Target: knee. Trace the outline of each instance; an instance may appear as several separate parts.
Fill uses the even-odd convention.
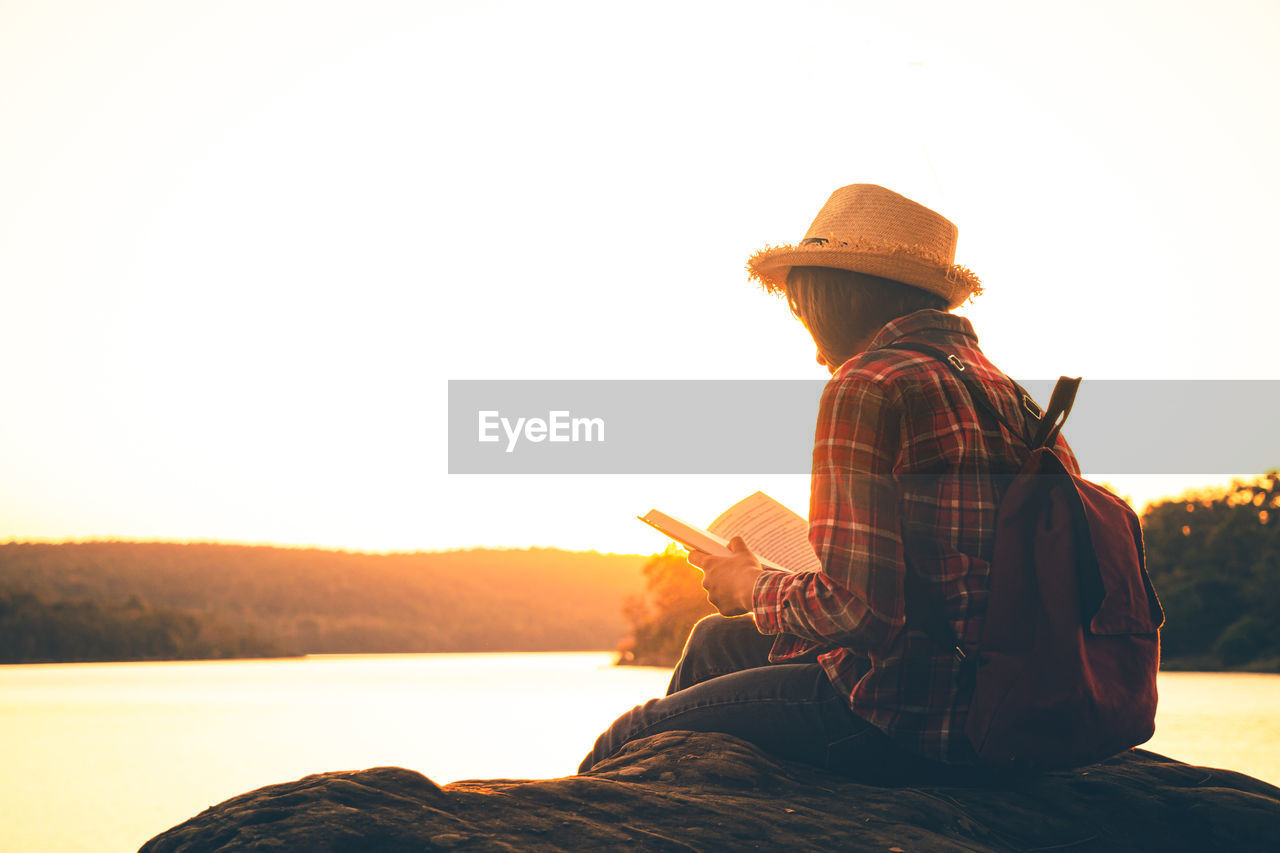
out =
[[[686,637],[669,692],[687,687],[710,676],[706,671],[712,660],[720,656],[720,651],[726,647],[724,636],[731,629],[726,625],[730,620],[718,614],[712,614],[702,618],[693,625]]]
[[[740,670],[767,665],[771,639],[759,633],[753,620],[748,617],[727,618],[719,615],[710,615],[698,621],[690,631],[680,658],[674,670],[668,694],[674,693],[715,677]]]
[[[741,655],[743,649],[755,645],[761,638],[751,617],[725,617],[718,614],[713,614],[703,618],[696,623],[691,630],[686,643],[686,650],[701,654],[721,655],[726,653],[735,658]]]
[[[709,639],[755,635],[759,633],[751,616],[726,617],[718,614],[711,614],[699,620],[691,630],[691,636],[697,636]]]
[[[738,620],[722,616],[718,614],[711,614],[700,619],[690,630],[689,641],[700,643],[713,642],[733,631],[735,627],[732,623]]]

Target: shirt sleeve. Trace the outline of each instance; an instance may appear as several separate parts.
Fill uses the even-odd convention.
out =
[[[794,635],[810,644],[793,643],[796,654],[815,643],[867,652],[886,646],[904,624],[904,559],[899,514],[898,488],[893,472],[901,437],[903,406],[891,399],[877,382],[855,372],[832,380],[824,390],[820,405],[813,458],[809,539],[823,567],[820,572],[787,573],[768,570],[759,576],[753,590],[754,617],[760,633]],[[790,656],[787,643],[775,645],[775,659]]]

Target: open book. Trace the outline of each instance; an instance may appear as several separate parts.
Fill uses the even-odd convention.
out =
[[[758,491],[725,510],[706,530],[655,509],[638,518],[689,549],[722,556],[732,553],[726,545],[733,535],[740,535],[766,568],[791,572],[820,571],[821,565],[809,542],[807,520],[762,492]]]

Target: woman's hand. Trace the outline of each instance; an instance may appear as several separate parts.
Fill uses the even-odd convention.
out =
[[[762,570],[758,558],[750,551],[745,542],[740,536],[734,536],[727,545],[733,553],[729,556],[714,556],[702,551],[690,551],[688,562],[700,569],[704,574],[702,585],[707,592],[709,601],[721,615],[728,617],[742,615],[753,610],[753,593],[755,582]]]

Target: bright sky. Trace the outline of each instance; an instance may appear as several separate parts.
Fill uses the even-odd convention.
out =
[[[982,276],[988,292],[967,308],[989,356],[1016,378],[1275,378],[1280,122],[1280,7],[1266,2],[650,2],[626,7],[600,2],[224,2],[0,0],[0,539],[113,536],[297,543],[368,549],[546,545],[648,553],[664,542],[632,517],[654,506],[701,521],[758,487],[805,511],[806,477],[465,477],[446,474],[446,380],[488,378],[823,378],[809,340],[781,303],[748,284],[742,264],[760,245],[798,240],[832,189],[851,182],[879,182],[940,211],[960,226],[958,260]],[[1202,482],[1205,478],[1121,478],[1090,470],[1140,501]]]

